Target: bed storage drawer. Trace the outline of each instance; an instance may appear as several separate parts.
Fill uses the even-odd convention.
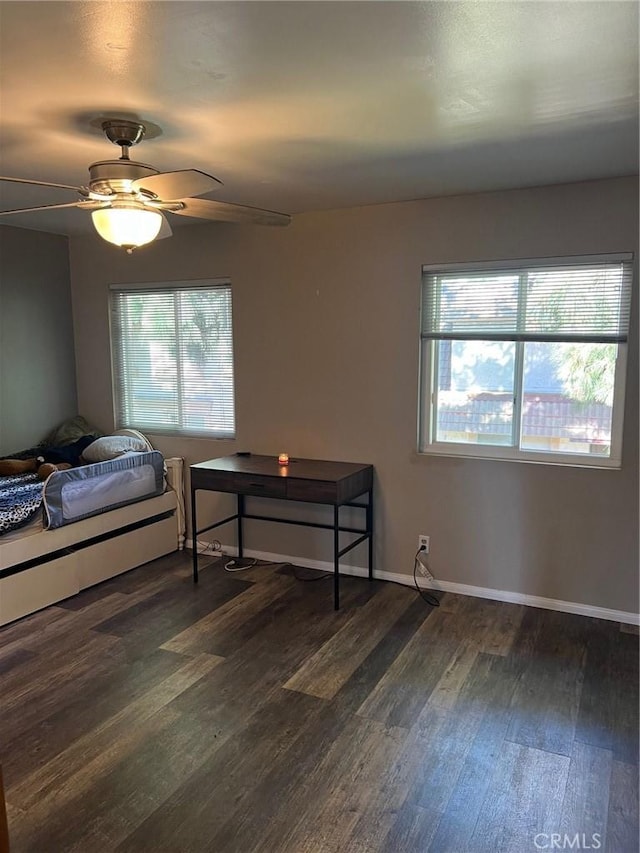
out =
[[[78,575],[78,553],[71,553],[26,570],[3,578],[0,584],[0,626],[74,595],[80,591]]]
[[[173,515],[158,522],[100,542],[85,551],[81,550],[77,551],[79,589],[81,590],[176,550],[178,546],[176,527],[176,519]]]

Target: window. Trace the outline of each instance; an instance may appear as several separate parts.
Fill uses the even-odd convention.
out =
[[[217,438],[233,438],[235,431],[231,288],[229,283],[209,282],[176,283],[147,286],[120,286],[111,288],[111,332],[116,422],[118,427],[132,427],[157,433],[200,435]]]
[[[632,255],[482,265],[423,268],[421,334],[420,451],[432,453],[610,467],[620,466],[626,346],[630,308]]]

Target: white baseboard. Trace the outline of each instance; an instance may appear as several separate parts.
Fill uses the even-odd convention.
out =
[[[640,614],[574,602],[570,602],[515,592],[439,580],[427,581],[421,577],[421,586],[427,589],[517,604],[586,616],[633,625],[640,625]],[[254,550],[245,549],[243,556],[271,562],[289,562],[301,567],[327,572],[333,572],[333,563]],[[398,573],[375,569],[373,574],[376,579],[394,582],[414,587],[413,575]],[[368,570],[363,567],[341,565],[340,570],[341,574],[360,577],[368,577]],[[223,546],[223,553],[236,556],[238,550],[233,547]]]

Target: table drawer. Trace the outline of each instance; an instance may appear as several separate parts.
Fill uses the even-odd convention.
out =
[[[287,489],[286,491],[287,499],[306,502],[327,503],[337,503],[337,490],[336,483],[325,481],[311,481],[303,479],[287,478]]]
[[[286,479],[279,477],[254,477],[250,478],[245,476],[237,479],[236,490],[240,494],[256,496],[279,497],[284,498],[286,495]]]
[[[241,473],[218,471],[212,471],[192,469],[192,484],[193,488],[255,496],[280,497],[286,497],[286,482],[285,478],[255,475],[251,476]]]

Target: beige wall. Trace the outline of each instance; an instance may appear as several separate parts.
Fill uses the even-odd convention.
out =
[[[243,449],[270,454],[286,449],[291,455],[371,462],[376,468],[376,565],[389,572],[410,573],[419,532],[432,536],[432,568],[444,580],[625,610],[638,609],[638,328],[634,319],[629,375],[622,471],[576,469],[518,463],[422,457],[416,454],[419,295],[421,264],[637,251],[638,225],[637,180],[617,180],[367,207],[296,216],[290,229],[247,228],[208,224],[176,229],[174,236],[130,257],[92,237],[71,240],[71,268],[80,409],[89,420],[108,430],[112,425],[107,306],[109,283],[230,276],[233,285],[237,407],[237,441],[157,439],[156,446],[191,463]],[[247,547],[317,559],[330,559],[331,546],[326,533],[252,522]],[[353,563],[364,566],[365,556],[354,553]],[[637,316],[637,270],[633,313]]]
[[[7,455],[36,445],[55,427],[64,420],[76,414],[76,397],[74,347],[69,276],[68,241],[66,237],[8,226],[0,227],[0,455]]]

